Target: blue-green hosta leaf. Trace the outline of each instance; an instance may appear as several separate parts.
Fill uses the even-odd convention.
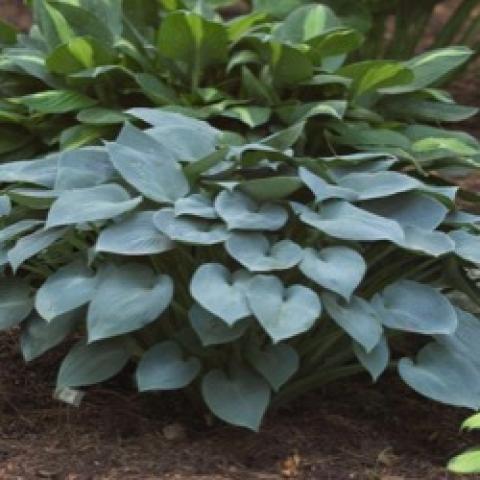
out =
[[[294,348],[287,344],[270,344],[263,350],[257,347],[250,348],[247,352],[247,358],[254,369],[264,377],[276,392],[298,371],[300,364],[300,360],[298,355]]]
[[[407,358],[401,359],[398,366],[400,376],[409,386],[422,395],[439,402],[454,406],[471,408],[477,410],[480,406],[480,371],[464,357],[436,343],[432,342],[424,347],[419,353],[415,362]]]
[[[263,417],[270,401],[270,389],[268,384],[261,376],[246,368],[237,366],[231,369],[230,376],[218,369],[212,370],[203,377],[202,384],[202,394],[205,402],[214,415],[230,424],[258,431]]]
[[[480,359],[478,355],[478,347],[480,340],[480,320],[475,316],[456,307],[458,322],[458,328],[451,335],[436,335],[435,338],[437,342],[449,349],[453,350],[462,356],[467,358],[473,363],[478,366],[480,366]]]
[[[332,291],[338,294],[348,301],[353,293],[360,283],[366,271],[366,264],[362,256],[354,250],[343,246],[337,247],[328,247],[318,251],[308,247],[304,251],[304,257],[299,267],[301,271],[305,276],[319,285]]]
[[[114,177],[115,171],[104,147],[86,147],[80,149],[62,152],[58,161],[58,165],[57,174],[54,187],[56,191],[91,187],[108,182]]]
[[[312,328],[322,311],[322,306],[318,295],[312,290],[301,285],[295,285],[285,288],[281,280],[275,276],[257,275],[250,282],[246,291],[249,306],[254,315],[265,330],[275,343],[292,337],[307,331]]]
[[[37,358],[47,351],[61,343],[69,334],[73,332],[78,322],[78,316],[77,312],[70,312],[70,313],[60,316],[49,322],[36,315],[30,316],[25,323],[21,336],[20,341],[21,350],[25,361],[29,362]]]
[[[383,334],[383,330],[379,316],[371,304],[360,297],[353,296],[348,303],[329,292],[322,293],[322,299],[326,309],[331,318],[351,337],[364,348],[367,353],[371,352],[378,343]]]
[[[228,38],[227,29],[220,23],[210,21],[193,12],[177,11],[166,16],[162,21],[158,36],[158,49],[161,55],[174,61],[183,62],[190,70],[193,79],[198,82],[204,69],[215,64],[226,62],[228,53]]]
[[[324,33],[340,26],[340,22],[331,9],[324,5],[308,5],[296,9],[281,23],[273,31],[274,38],[285,42],[289,42],[295,44],[304,43]]]
[[[362,207],[375,214],[395,221],[404,227],[411,226],[427,230],[434,230],[442,223],[448,213],[448,209],[444,204],[430,196],[414,192],[409,192],[385,198],[363,202]]]
[[[0,229],[0,245],[18,236],[44,224],[44,222],[40,220],[34,220],[24,219],[26,220],[21,220],[2,229]]]
[[[44,91],[11,99],[12,102],[28,107],[31,111],[46,114],[61,114],[80,110],[94,106],[98,102],[78,92],[67,90],[46,90]]]
[[[224,224],[219,222],[213,222],[201,219],[184,216],[176,217],[174,209],[164,208],[153,215],[153,222],[156,228],[170,239],[175,241],[198,245],[213,245],[218,243],[222,243],[228,238],[230,234]]]
[[[60,228],[48,230],[43,229],[21,238],[17,241],[13,248],[8,251],[8,260],[13,270],[16,271],[21,264],[25,261],[39,253],[51,245],[64,236],[66,229]]]
[[[251,278],[249,274],[244,270],[240,270],[232,274],[227,268],[220,264],[211,263],[200,266],[194,274],[191,281],[190,290],[192,297],[203,307],[207,310],[223,320],[227,325],[232,326],[237,322],[251,314],[245,295],[245,291]]]
[[[40,159],[4,163],[0,165],[0,183],[8,183],[21,182],[34,184],[50,188],[54,186],[56,176],[57,172],[58,154],[53,154]]]
[[[33,300],[30,294],[30,287],[25,281],[17,278],[10,278],[4,277],[0,282],[0,329],[4,330],[20,324],[30,313],[33,307]]]
[[[258,202],[266,202],[280,200],[288,197],[302,187],[302,182],[297,176],[276,176],[247,180],[243,181],[238,184],[238,189],[245,193]]]
[[[253,272],[265,272],[275,270],[284,270],[292,268],[302,260],[303,252],[301,248],[295,243],[289,240],[282,240],[272,245],[266,237],[259,233],[233,233],[224,245],[231,257],[232,257],[249,270]]]
[[[354,191],[358,194],[358,201],[367,200],[377,198],[381,198],[417,189],[422,185],[419,181],[407,175],[401,173],[390,171],[385,172],[369,173],[352,173],[341,178],[338,182],[339,186]]]
[[[173,296],[173,281],[168,275],[157,275],[146,265],[131,263],[120,266],[109,265],[101,272],[98,285],[88,309],[87,321],[89,342],[111,337],[141,329],[158,318],[170,304]]]
[[[0,198],[0,217],[9,215],[11,212],[12,207],[10,197],[6,195],[1,195]]]
[[[60,367],[57,379],[57,389],[68,388],[92,385],[106,380],[114,376],[122,370],[129,360],[130,356],[123,339],[110,339],[108,340],[87,344],[83,340],[77,343],[70,351],[64,359]]]
[[[146,352],[141,359],[137,368],[136,377],[139,391],[172,390],[184,388],[190,384],[200,372],[201,368],[200,362],[195,356],[184,360],[182,351],[178,344],[172,341],[166,341],[155,345]]]
[[[270,203],[259,204],[244,194],[236,191],[232,192],[225,190],[215,199],[215,208],[222,219],[226,222],[229,229],[277,231],[284,226],[288,219],[288,213],[282,206]]]
[[[336,198],[345,199],[351,201],[357,201],[358,195],[354,190],[333,185],[330,184],[304,167],[299,167],[299,176],[303,182],[311,191],[314,194],[316,202],[320,203],[327,199]]]
[[[144,211],[134,213],[101,231],[94,249],[98,252],[104,252],[113,253],[121,255],[149,255],[158,254],[173,249],[173,244],[171,240],[157,230],[153,221],[155,211]]]
[[[129,146],[117,143],[108,143],[107,149],[113,164],[122,177],[130,184],[149,199],[159,202],[166,203],[171,203],[187,194],[189,190],[189,184],[179,165],[172,161],[172,157],[163,157],[161,151],[161,145],[158,146],[161,152],[147,152],[143,150],[139,150],[136,146]]]
[[[217,317],[197,304],[194,304],[189,312],[189,319],[192,326],[204,346],[218,345],[233,342],[242,337],[248,328],[250,323],[248,319],[237,322],[232,326],[227,325],[223,320]]]
[[[368,353],[360,344],[353,342],[353,350],[358,360],[370,374],[375,383],[388,366],[390,358],[390,352],[386,337],[383,334],[378,344]]]
[[[387,89],[384,93],[403,93],[416,91],[436,84],[467,61],[473,53],[468,47],[452,46],[451,47],[443,48],[426,52],[412,59],[404,64],[414,73],[414,80],[405,86],[400,86]]]
[[[403,242],[399,244],[401,247],[426,254],[435,257],[439,257],[455,250],[455,244],[451,238],[446,234],[440,231],[431,231],[412,226],[406,226],[404,229],[405,237]]]
[[[186,197],[179,199],[175,202],[174,209],[175,216],[186,215],[208,219],[217,219],[218,215],[214,207],[212,199],[205,195],[201,194],[193,194]]]
[[[477,215],[466,212],[460,210],[456,210],[449,213],[445,219],[444,223],[448,225],[459,226],[469,226],[472,224],[476,224],[480,223],[480,215]]]
[[[480,263],[480,236],[468,233],[463,230],[458,230],[450,233],[449,236],[453,241],[455,245],[454,250],[456,254],[463,259],[475,263]]]
[[[58,270],[50,276],[37,291],[35,299],[35,307],[38,313],[47,321],[52,321],[57,317],[73,310],[87,303],[92,299],[96,289],[97,283],[97,279],[93,272],[81,261],[75,261]]]
[[[117,184],[106,184],[93,187],[74,189],[61,192],[58,198],[53,204],[49,212],[47,219],[47,228],[64,225],[72,225],[76,224],[110,219],[132,210],[138,206],[142,201],[142,197],[137,197],[132,199],[126,190]]]
[[[415,333],[431,335],[438,334],[451,334],[456,330],[458,323],[457,316],[454,308],[447,298],[431,286],[408,280],[401,280],[383,289],[382,293],[378,294],[373,298],[372,303],[379,315],[383,324],[388,328]]]
[[[393,242],[401,242],[404,237],[403,230],[397,222],[371,213],[342,200],[332,200],[322,206],[319,214],[307,208],[302,208],[300,214],[300,220],[306,224],[332,237],[348,240],[366,241],[385,240],[389,240]]]

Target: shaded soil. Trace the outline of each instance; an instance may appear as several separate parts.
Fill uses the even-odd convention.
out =
[[[287,478],[310,480],[444,480],[452,478],[442,468],[448,458],[475,441],[475,437],[459,435],[458,426],[467,413],[425,401],[409,390],[394,377],[387,378],[374,387],[366,376],[328,388],[268,416],[261,432],[257,435],[217,423],[208,425],[202,415],[194,413],[182,396],[170,395],[138,396],[130,386],[131,375],[125,374],[112,385],[90,389],[80,409],[68,407],[52,399],[52,386],[59,358],[56,354],[27,367],[19,355],[15,336],[3,334],[0,338],[0,471],[1,480],[45,479],[62,480],[154,480],[273,480]]]

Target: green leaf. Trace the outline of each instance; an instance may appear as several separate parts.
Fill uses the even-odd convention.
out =
[[[33,307],[33,300],[30,294],[30,287],[24,280],[17,278],[9,278],[5,277],[0,280],[0,329],[5,330],[18,325],[29,315]]]
[[[80,111],[77,115],[77,120],[83,123],[93,125],[114,125],[123,123],[128,120],[128,116],[119,111],[101,107],[95,107],[87,109]]]
[[[412,144],[412,151],[421,153],[442,150],[462,156],[470,156],[479,154],[479,148],[474,148],[462,141],[455,138],[437,138],[429,137],[417,141]]]
[[[86,345],[83,340],[77,343],[69,352],[61,364],[57,379],[57,389],[85,386],[91,385],[102,382],[114,376],[122,370],[128,362],[130,355],[124,343],[123,339],[112,339],[104,341]]]
[[[247,358],[252,367],[268,381],[273,390],[278,391],[298,370],[300,366],[300,360],[298,355],[294,348],[286,344],[277,344],[275,345],[269,345],[262,350],[255,347],[249,348],[247,354]]]
[[[157,275],[147,266],[141,264],[129,263],[118,267],[112,264],[107,265],[100,274],[99,282],[88,309],[87,322],[89,342],[100,340],[138,330],[159,318],[171,302],[173,295],[173,283],[170,277],[166,275]]]
[[[77,92],[68,90],[46,90],[44,91],[9,100],[11,101],[26,106],[32,111],[47,114],[61,114],[80,110],[91,107],[97,103],[97,101]]]
[[[81,261],[77,260],[59,269],[48,278],[37,291],[35,299],[35,308],[42,318],[48,322],[52,321],[57,317],[72,311],[89,302],[93,297],[97,284],[97,279],[92,271]],[[62,295],[58,295],[59,291],[63,291]]]
[[[249,316],[251,312],[246,300],[245,291],[251,276],[244,270],[239,270],[232,274],[227,268],[220,264],[211,263],[201,265],[193,275],[190,286],[190,292],[193,298],[204,308],[224,321],[227,325],[232,326],[240,320]]]
[[[48,322],[38,316],[34,315],[28,318],[22,330],[20,341],[21,350],[25,361],[29,362],[37,358],[47,351],[61,343],[68,335],[74,331],[79,319],[77,311],[57,317],[53,321]]]
[[[257,374],[243,367],[238,366],[233,368],[229,375],[218,369],[212,370],[203,377],[202,384],[202,395],[207,405],[214,415],[228,423],[258,431],[263,417],[270,401],[270,389],[267,383]]]
[[[227,29],[221,24],[207,20],[201,16],[191,12],[177,11],[166,16],[160,27],[157,46],[161,55],[172,60],[182,62],[187,68],[193,85],[197,87],[206,68],[216,64],[226,62],[228,51],[228,38]]]
[[[314,70],[312,63],[306,54],[301,50],[295,47],[290,46],[274,41],[269,42],[270,54],[270,64],[273,80],[276,87],[281,88],[295,86],[300,83],[308,80],[313,77]]]
[[[52,205],[47,218],[47,228],[63,225],[71,225],[88,222],[111,219],[136,208],[142,201],[141,197],[131,199],[127,191],[118,185],[114,184],[105,184],[88,188],[81,188],[63,191]]]
[[[477,410],[480,405],[480,374],[477,367],[472,364],[466,359],[436,343],[430,343],[420,351],[415,362],[407,358],[401,359],[398,366],[400,376],[410,387],[422,395],[439,402],[454,406],[470,408]]]
[[[139,363],[136,373],[136,378],[139,391],[172,390],[184,388],[190,384],[200,372],[201,368],[201,364],[197,358],[191,357],[185,360],[183,358],[182,352],[178,344],[172,341],[166,341],[155,345],[144,354]]]
[[[286,270],[294,267],[302,260],[303,252],[301,248],[295,243],[286,239],[273,244],[263,235],[259,233],[234,233],[226,240],[225,247],[230,256],[251,272],[266,272],[274,270]]]
[[[254,11],[259,11],[267,13],[273,17],[278,18],[282,18],[287,16],[290,12],[303,4],[305,0],[283,0],[282,2],[278,2],[278,0],[253,0],[253,7]]]
[[[462,430],[473,430],[480,429],[480,413],[478,413],[470,417],[462,423]]]
[[[0,19],[0,44],[6,45],[10,45],[16,42],[17,35],[17,31],[15,27],[4,21]]]
[[[385,326],[392,329],[423,334],[452,334],[458,326],[457,314],[448,299],[431,286],[408,280],[401,280],[385,288],[382,293],[378,294],[373,298],[372,302],[379,314],[382,322]]]
[[[193,329],[200,339],[203,346],[208,346],[219,345],[233,342],[242,337],[247,330],[250,324],[248,319],[237,322],[232,326],[227,325],[223,320],[217,317],[197,304],[194,304],[190,310],[188,316]]]
[[[102,230],[98,237],[95,247],[95,251],[102,252],[133,256],[140,255],[152,255],[162,253],[173,249],[174,245],[166,236],[159,232],[155,226],[153,219],[155,211],[141,211],[133,214]]]
[[[362,280],[366,272],[367,266],[362,256],[354,250],[343,246],[333,246],[318,250],[310,248],[305,248],[303,259],[299,266],[300,270],[305,276],[319,285],[338,294],[348,301]]]
[[[251,128],[255,128],[260,126],[264,124],[269,120],[271,113],[271,109],[266,107],[250,106],[238,106],[227,109],[221,115],[224,117],[235,119],[240,121],[245,124]]]
[[[319,298],[314,291],[301,285],[295,285],[285,288],[281,280],[274,276],[256,275],[249,283],[246,293],[249,305],[254,315],[271,338],[274,343],[290,338],[310,330],[320,316],[322,308]],[[293,317],[296,321],[292,322]]]
[[[472,449],[455,457],[449,462],[447,467],[449,471],[459,474],[472,474],[480,472],[480,449]]]
[[[53,7],[48,1],[40,0],[33,0],[33,7],[34,17],[38,24],[39,28],[45,39],[48,47],[52,49],[61,44],[69,40],[74,34],[66,19],[57,8]]]
[[[224,242],[230,235],[224,224],[219,222],[211,222],[196,218],[191,218],[187,216],[176,217],[173,209],[166,208],[157,212],[153,217],[153,222],[156,228],[171,240],[196,245],[213,245]]]
[[[148,73],[139,73],[135,75],[135,79],[145,95],[157,105],[172,105],[179,103],[179,100],[176,93],[170,86],[153,75]]]
[[[347,102],[339,100],[329,100],[321,102],[304,102],[292,105],[285,105],[278,108],[276,112],[285,123],[291,124],[303,121],[316,116],[324,116],[342,119],[346,111],[347,106]]]
[[[359,343],[354,342],[353,346],[353,350],[358,360],[370,374],[374,382],[376,382],[383,372],[387,369],[390,358],[390,352],[387,341],[387,339],[384,334],[377,345],[368,353]]]
[[[368,302],[360,297],[354,296],[347,302],[337,297],[333,293],[323,292],[322,299],[326,309],[331,318],[351,337],[364,348],[367,353],[370,353],[378,344],[383,334],[383,330],[379,316],[373,306]]]
[[[282,206],[271,203],[258,204],[253,200],[241,192],[230,192],[225,190],[218,195],[215,201],[215,208],[222,219],[226,222],[229,229],[254,230],[261,230],[274,231],[278,230],[284,226],[288,219],[288,213]]]
[[[268,177],[243,181],[239,183],[238,188],[240,190],[255,200],[261,202],[266,202],[280,200],[288,197],[297,191],[302,187],[302,183],[296,176],[276,176],[274,177]]]

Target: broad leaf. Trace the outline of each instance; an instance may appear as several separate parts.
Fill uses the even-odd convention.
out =
[[[213,220],[218,218],[218,215],[214,207],[213,202],[210,198],[202,194],[192,194],[192,195],[179,199],[175,202],[174,209],[175,216],[186,215]]]
[[[354,342],[353,349],[356,356],[359,361],[370,374],[374,382],[376,382],[383,372],[387,369],[390,358],[390,352],[386,337],[382,336],[378,344],[368,353],[359,343]]]
[[[4,330],[20,324],[30,313],[33,307],[33,298],[31,297],[29,285],[24,281],[20,279],[4,277],[0,282],[0,329]]]

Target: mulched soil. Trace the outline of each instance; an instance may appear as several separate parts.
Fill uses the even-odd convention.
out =
[[[446,480],[456,478],[446,473],[443,467],[451,456],[480,440],[480,436],[459,433],[458,426],[469,412],[442,406],[422,399],[402,384],[395,375],[388,376],[374,387],[365,376],[331,386],[267,417],[261,433],[253,434],[210,422],[191,408],[181,395],[137,395],[132,386],[132,378],[129,371],[108,385],[91,389],[79,409],[63,405],[52,398],[54,379],[62,352],[53,354],[29,366],[25,365],[18,351],[18,337],[14,334],[1,334],[0,342],[0,480],[28,480],[33,479],[68,480],[270,480],[290,478],[305,480]],[[450,88],[458,101],[471,105],[480,105],[478,70],[473,70]],[[0,17],[27,26],[29,19],[21,8],[21,1],[0,0]],[[479,119],[461,126],[480,138]]]

